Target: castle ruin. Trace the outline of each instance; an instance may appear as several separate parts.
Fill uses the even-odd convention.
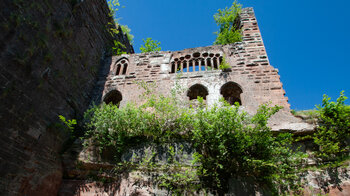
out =
[[[215,103],[222,97],[232,105],[237,102],[244,107],[246,111],[253,113],[258,109],[259,105],[271,102],[271,105],[276,105],[283,106],[284,111],[289,112],[290,106],[278,74],[278,70],[270,65],[254,12],[252,8],[244,8],[241,14],[241,23],[243,35],[243,41],[238,43],[195,48],[172,52],[157,52],[138,54],[127,54],[113,57],[103,94],[102,100],[106,103],[111,103],[124,105],[129,101],[134,101],[139,102],[139,96],[141,92],[137,86],[136,81],[155,82],[158,86],[158,91],[165,94],[169,93],[178,78],[179,85],[188,90],[182,95],[184,99],[192,100],[201,95],[208,105]],[[228,63],[231,68],[226,71],[218,68],[224,59]]]

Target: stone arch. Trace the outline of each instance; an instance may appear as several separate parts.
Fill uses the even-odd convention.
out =
[[[169,64],[169,72],[170,74],[175,73],[187,72],[191,72],[208,71],[218,69],[220,64],[223,60],[223,58],[224,58],[222,53],[210,53],[210,54],[206,52],[202,54],[199,52],[194,52],[196,53],[183,55],[179,57],[179,56],[173,57],[175,56],[171,56],[171,60]]]
[[[113,103],[112,104],[116,105],[120,106],[119,105],[122,100],[122,93],[121,95],[120,91],[116,90],[112,90],[110,91],[104,96],[103,101],[104,102],[107,104]]]
[[[190,101],[191,100],[197,99],[198,96],[203,98],[205,100],[209,93],[208,94],[208,89],[204,86],[201,84],[194,84],[196,85],[192,85],[187,92],[187,96],[188,96]]]
[[[220,93],[224,98],[230,105],[234,105],[236,101],[237,103],[238,101],[239,105],[242,105],[241,96],[241,95],[243,92],[241,86],[234,82],[227,82],[221,87],[220,92]]]
[[[129,60],[127,58],[123,57],[122,58],[118,60],[115,64],[115,75],[126,75],[129,62]]]

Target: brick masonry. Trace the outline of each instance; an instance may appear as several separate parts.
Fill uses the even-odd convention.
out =
[[[270,65],[254,12],[252,8],[246,8],[242,10],[241,18],[241,22],[243,33],[243,41],[238,43],[227,45],[220,45],[187,49],[181,51],[171,52],[158,52],[117,56],[113,57],[103,95],[105,101],[110,99],[110,93],[118,91],[121,95],[122,99],[120,103],[122,107],[129,101],[134,101],[139,102],[139,96],[142,92],[135,83],[135,81],[156,82],[158,92],[166,94],[173,88],[176,80],[184,89],[190,89],[193,85],[198,84],[203,85],[207,92],[206,102],[210,105],[216,102],[223,96],[222,89],[223,85],[229,83],[233,86],[231,90],[242,91],[236,93],[247,112],[254,113],[261,104],[270,102],[274,105],[279,105],[284,107],[283,111],[289,112],[290,106],[278,74],[278,70]],[[220,62],[224,59],[230,65],[232,72],[224,72],[218,69]],[[187,91],[181,96],[185,99],[189,99]]]

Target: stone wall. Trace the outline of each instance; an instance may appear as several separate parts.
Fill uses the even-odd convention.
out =
[[[115,98],[115,102],[120,102],[121,106],[125,105],[128,101],[133,101],[140,102],[139,96],[142,92],[134,81],[156,82],[157,86],[157,91],[166,94],[174,87],[176,80],[186,90],[197,84],[199,87],[204,89],[206,102],[210,105],[216,102],[222,97],[227,97],[223,91],[224,85],[228,83],[228,89],[237,94],[231,96],[231,100],[235,100],[241,103],[248,112],[253,113],[257,110],[258,106],[271,101],[272,105],[279,105],[284,107],[284,111],[289,112],[290,106],[278,74],[278,70],[270,65],[255,16],[252,8],[246,8],[242,10],[241,18],[241,22],[243,33],[243,41],[235,44],[204,47],[189,49],[173,52],[158,52],[117,56],[113,57],[104,91],[104,97],[106,102],[111,101],[112,94],[118,94]],[[219,69],[220,64],[224,59],[229,64],[232,71],[226,72]],[[196,98],[195,89],[190,92],[186,91],[181,95],[183,99],[191,99],[191,92]]]
[[[78,141],[64,155],[64,178],[58,195],[63,196],[108,195],[118,196],[127,195],[132,195],[149,196],[154,195],[161,196],[172,195],[171,191],[160,187],[156,177],[162,176],[162,170],[158,168],[166,164],[169,157],[169,145],[173,147],[174,159],[181,163],[181,167],[186,168],[189,172],[194,151],[190,144],[184,142],[160,145],[150,144],[138,144],[134,147],[126,151],[122,157],[122,161],[130,163],[122,167],[112,162],[104,161],[101,158],[93,148],[83,149]],[[350,192],[350,165],[347,161],[342,167],[332,168],[324,168],[310,167],[310,171],[304,171],[299,174],[303,185],[301,195],[308,196],[316,195],[347,196]],[[260,186],[251,178],[233,178],[229,180],[229,189],[227,195],[238,196],[245,195],[254,196],[271,195],[270,190]],[[153,163],[159,165],[150,170],[145,167],[141,166],[137,168],[133,168],[131,163],[146,165],[143,161],[149,159],[154,152],[156,156],[152,160]],[[217,195],[212,193],[196,192],[182,195]],[[311,161],[309,166],[315,166]]]
[[[62,172],[60,156],[62,146],[68,135],[64,133],[58,119],[58,115],[62,115],[68,118],[80,118],[95,94],[92,93],[98,76],[103,77],[103,63],[112,60],[106,56],[112,42],[112,37],[106,30],[107,23],[112,20],[108,15],[108,7],[106,1],[96,0],[75,1],[63,0],[2,0],[0,11],[0,125],[1,129],[0,142],[0,189],[1,195],[56,195],[62,178]],[[132,53],[132,48],[128,42],[126,36],[121,32],[117,37]]]

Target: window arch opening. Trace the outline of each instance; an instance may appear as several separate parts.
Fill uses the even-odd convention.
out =
[[[214,69],[218,69],[218,66],[217,59],[215,56],[213,59],[213,67]]]
[[[207,69],[208,71],[212,70],[212,67],[211,58],[207,58]]]
[[[191,60],[190,59],[189,64],[188,72],[194,72],[193,61]]]
[[[116,66],[115,75],[126,75],[128,67],[128,59],[124,58],[121,59],[117,62],[115,66]]]
[[[113,90],[109,92],[105,95],[105,96],[103,100],[106,104],[111,104],[118,105],[119,108],[119,105],[122,100],[122,94],[117,90]]]
[[[172,64],[171,73],[175,73],[176,71],[176,66],[175,62],[172,62]]]
[[[234,105],[236,102],[240,105],[242,105],[241,96],[241,95],[243,92],[239,85],[233,82],[229,82],[225,84],[221,87],[220,93],[224,98],[230,105]]]
[[[120,74],[121,66],[122,65],[118,64],[117,67],[116,75],[119,75]]]
[[[188,89],[187,95],[189,98],[189,100],[194,100],[198,98],[198,97],[202,97],[205,101],[208,94],[209,94],[207,88],[200,84],[196,84],[192,86]]]
[[[123,70],[122,74],[125,75],[127,71],[128,64],[124,64],[123,66]]]
[[[184,61],[183,64],[183,72],[188,72],[187,63],[187,61]]]

